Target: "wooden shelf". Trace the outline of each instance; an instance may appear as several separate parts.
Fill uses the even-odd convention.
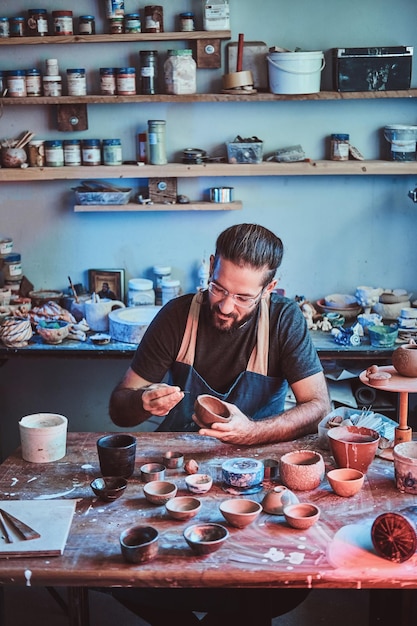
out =
[[[20,45],[44,45],[67,44],[117,43],[122,43],[137,42],[186,40],[227,39],[231,39],[231,30],[219,31],[214,31],[171,32],[157,33],[110,34],[80,35],[82,34],[69,35],[51,35],[40,37],[9,37],[0,39],[0,46]]]
[[[268,102],[291,101],[319,101],[376,99],[417,98],[417,88],[408,90],[365,92],[348,92],[324,91],[312,94],[282,95],[258,92],[252,95],[248,94],[242,95],[238,93],[234,94],[212,93],[184,95],[174,95],[158,94],[152,95],[112,96],[98,95],[49,97],[45,96],[33,97],[5,97],[1,100],[4,106],[31,105],[72,104],[124,104],[157,102],[172,103],[225,102]]]
[[[84,213],[89,212],[150,212],[154,211],[158,212],[165,211],[214,211],[237,210],[242,209],[242,201],[234,201],[230,203],[214,203],[200,201],[202,202],[192,202],[185,204],[142,204],[129,203],[125,205],[74,205],[74,212],[80,212]]]
[[[17,182],[59,180],[101,179],[138,179],[160,177],[194,178],[199,177],[239,177],[262,176],[355,176],[417,175],[417,161],[409,162],[399,162],[375,160],[361,161],[349,161],[339,162],[327,160],[312,161],[289,163],[265,162],[258,164],[244,164],[210,163],[199,165],[191,165],[179,163],[169,163],[165,165],[147,165],[141,166],[133,165],[111,166],[47,167],[41,168],[31,167],[19,169],[9,168],[0,168],[0,182]]]

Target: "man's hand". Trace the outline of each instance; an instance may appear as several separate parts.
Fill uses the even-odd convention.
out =
[[[157,384],[152,384],[145,388],[142,394],[142,403],[145,410],[156,416],[164,416],[168,414],[170,410],[180,402],[184,397],[184,393],[178,386],[171,386],[164,383]]]
[[[229,403],[225,403],[229,409],[231,418],[227,423],[221,422],[212,423],[211,428],[204,427],[198,420],[196,415],[192,416],[193,421],[200,427],[199,434],[205,436],[215,438],[225,443],[245,445],[251,445],[256,443],[255,437],[256,427],[256,423],[249,419],[240,411],[236,405]]]

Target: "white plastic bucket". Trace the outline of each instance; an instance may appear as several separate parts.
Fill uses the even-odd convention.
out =
[[[308,52],[272,52],[267,55],[270,90],[273,94],[302,94],[315,93],[320,91],[321,72],[325,66],[324,53],[321,51],[312,51]]]
[[[68,422],[67,418],[59,414],[47,413],[38,413],[23,417],[19,422],[19,426],[23,459],[30,462],[37,463],[42,463],[55,461],[60,459],[65,456],[66,452],[67,426]]]

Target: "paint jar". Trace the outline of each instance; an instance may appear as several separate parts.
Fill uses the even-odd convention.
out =
[[[145,14],[145,25],[144,32],[153,33],[160,33],[164,32],[163,15],[163,7],[160,5],[147,5],[144,10]]]
[[[101,143],[99,139],[87,139],[82,141],[82,164],[88,166],[96,166],[101,164]]]
[[[146,163],[147,161],[147,137],[146,133],[138,133],[138,148],[137,161],[140,163]]]
[[[120,16],[124,17],[124,0],[104,0],[106,17],[111,18]]]
[[[196,63],[192,56],[192,50],[188,49],[180,50],[169,50],[167,59],[164,64],[164,72],[166,93],[176,95],[192,94],[196,93]]]
[[[143,50],[139,52],[140,62],[140,93],[146,95],[156,94],[158,90],[157,86],[158,72],[157,64],[158,60],[158,52],[150,50],[148,51]]]
[[[139,13],[132,13],[124,15],[124,30],[125,34],[140,33],[141,31],[141,22]]]
[[[73,96],[82,96],[87,95],[86,76],[85,69],[80,68],[76,69],[72,68],[67,70],[67,87],[68,95]]]
[[[53,27],[53,35],[73,35],[73,15],[72,11],[68,10],[58,10],[52,11]]]
[[[28,158],[30,167],[41,167],[45,166],[45,159],[44,140],[32,140],[28,145]]]
[[[80,140],[71,139],[69,140],[64,140],[63,146],[64,154],[64,166],[78,166],[82,164],[81,151],[81,144]]]
[[[136,73],[134,67],[126,67],[124,68],[118,68],[116,76],[116,89],[118,95],[136,95]]]
[[[181,292],[180,281],[176,279],[166,279],[166,278],[162,280],[162,305],[164,305],[169,301],[179,296]]]
[[[28,18],[27,23],[29,36],[44,36],[48,35],[48,18],[46,9],[29,9],[28,12]]]
[[[11,253],[4,257],[3,262],[3,266],[2,270],[6,281],[14,281],[21,280],[22,276],[22,268],[21,255],[18,253]]]
[[[7,90],[8,88],[7,97],[26,97],[27,94],[26,89],[26,79],[25,74],[27,73],[23,70],[13,70],[7,72]]]
[[[26,20],[24,16],[18,16],[10,18],[10,37],[22,37],[26,36]]]
[[[62,80],[61,76],[52,76],[44,75],[42,78],[43,90],[44,96],[57,97],[62,95]]]
[[[123,34],[124,32],[124,18],[122,17],[114,17],[109,19],[109,33],[112,34]]]
[[[144,278],[136,278],[128,280],[128,306],[130,307],[151,305],[155,305],[155,294],[152,281]]]
[[[100,68],[100,93],[103,95],[116,95],[116,68]]]
[[[8,17],[0,17],[0,38],[6,38],[10,37],[10,22]]]
[[[153,266],[153,271],[155,275],[155,305],[162,305],[162,280],[171,280],[171,271],[172,271],[170,266],[158,265]]]
[[[230,15],[229,0],[203,0],[203,29],[207,31],[220,30],[230,30]]]
[[[35,68],[26,71],[26,91],[28,97],[34,97],[41,96],[42,92],[41,78],[39,70]]]
[[[96,33],[95,24],[95,17],[91,15],[84,15],[80,16],[79,15],[78,30],[79,34],[86,35],[92,35]]]
[[[349,134],[332,134],[330,140],[330,159],[337,161],[344,161],[349,159]]]
[[[53,140],[49,141],[45,141],[44,145],[45,149],[45,158],[46,166],[51,167],[60,167],[64,166],[64,159],[63,142],[60,140]]]
[[[12,252],[13,246],[13,240],[11,237],[0,235],[0,258],[3,258],[7,256]]]
[[[103,139],[102,145],[103,147],[103,164],[111,166],[122,165],[122,148],[120,139]]]
[[[147,147],[148,163],[155,165],[164,165],[167,163],[165,134],[166,130],[166,122],[162,120],[148,120],[148,134]]]
[[[194,14],[191,12],[184,12],[179,14],[179,28],[180,32],[191,32],[195,30]]]

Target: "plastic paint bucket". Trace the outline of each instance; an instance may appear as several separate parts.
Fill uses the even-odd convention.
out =
[[[272,52],[267,55],[270,90],[273,94],[302,94],[315,93],[320,91],[321,72],[325,65],[324,55],[322,51],[313,51],[309,52]]]
[[[67,426],[68,422],[67,418],[59,414],[47,413],[38,413],[23,417],[19,422],[19,426],[22,450],[22,456],[24,460],[35,463],[44,463],[58,460],[65,456],[66,452]]]

